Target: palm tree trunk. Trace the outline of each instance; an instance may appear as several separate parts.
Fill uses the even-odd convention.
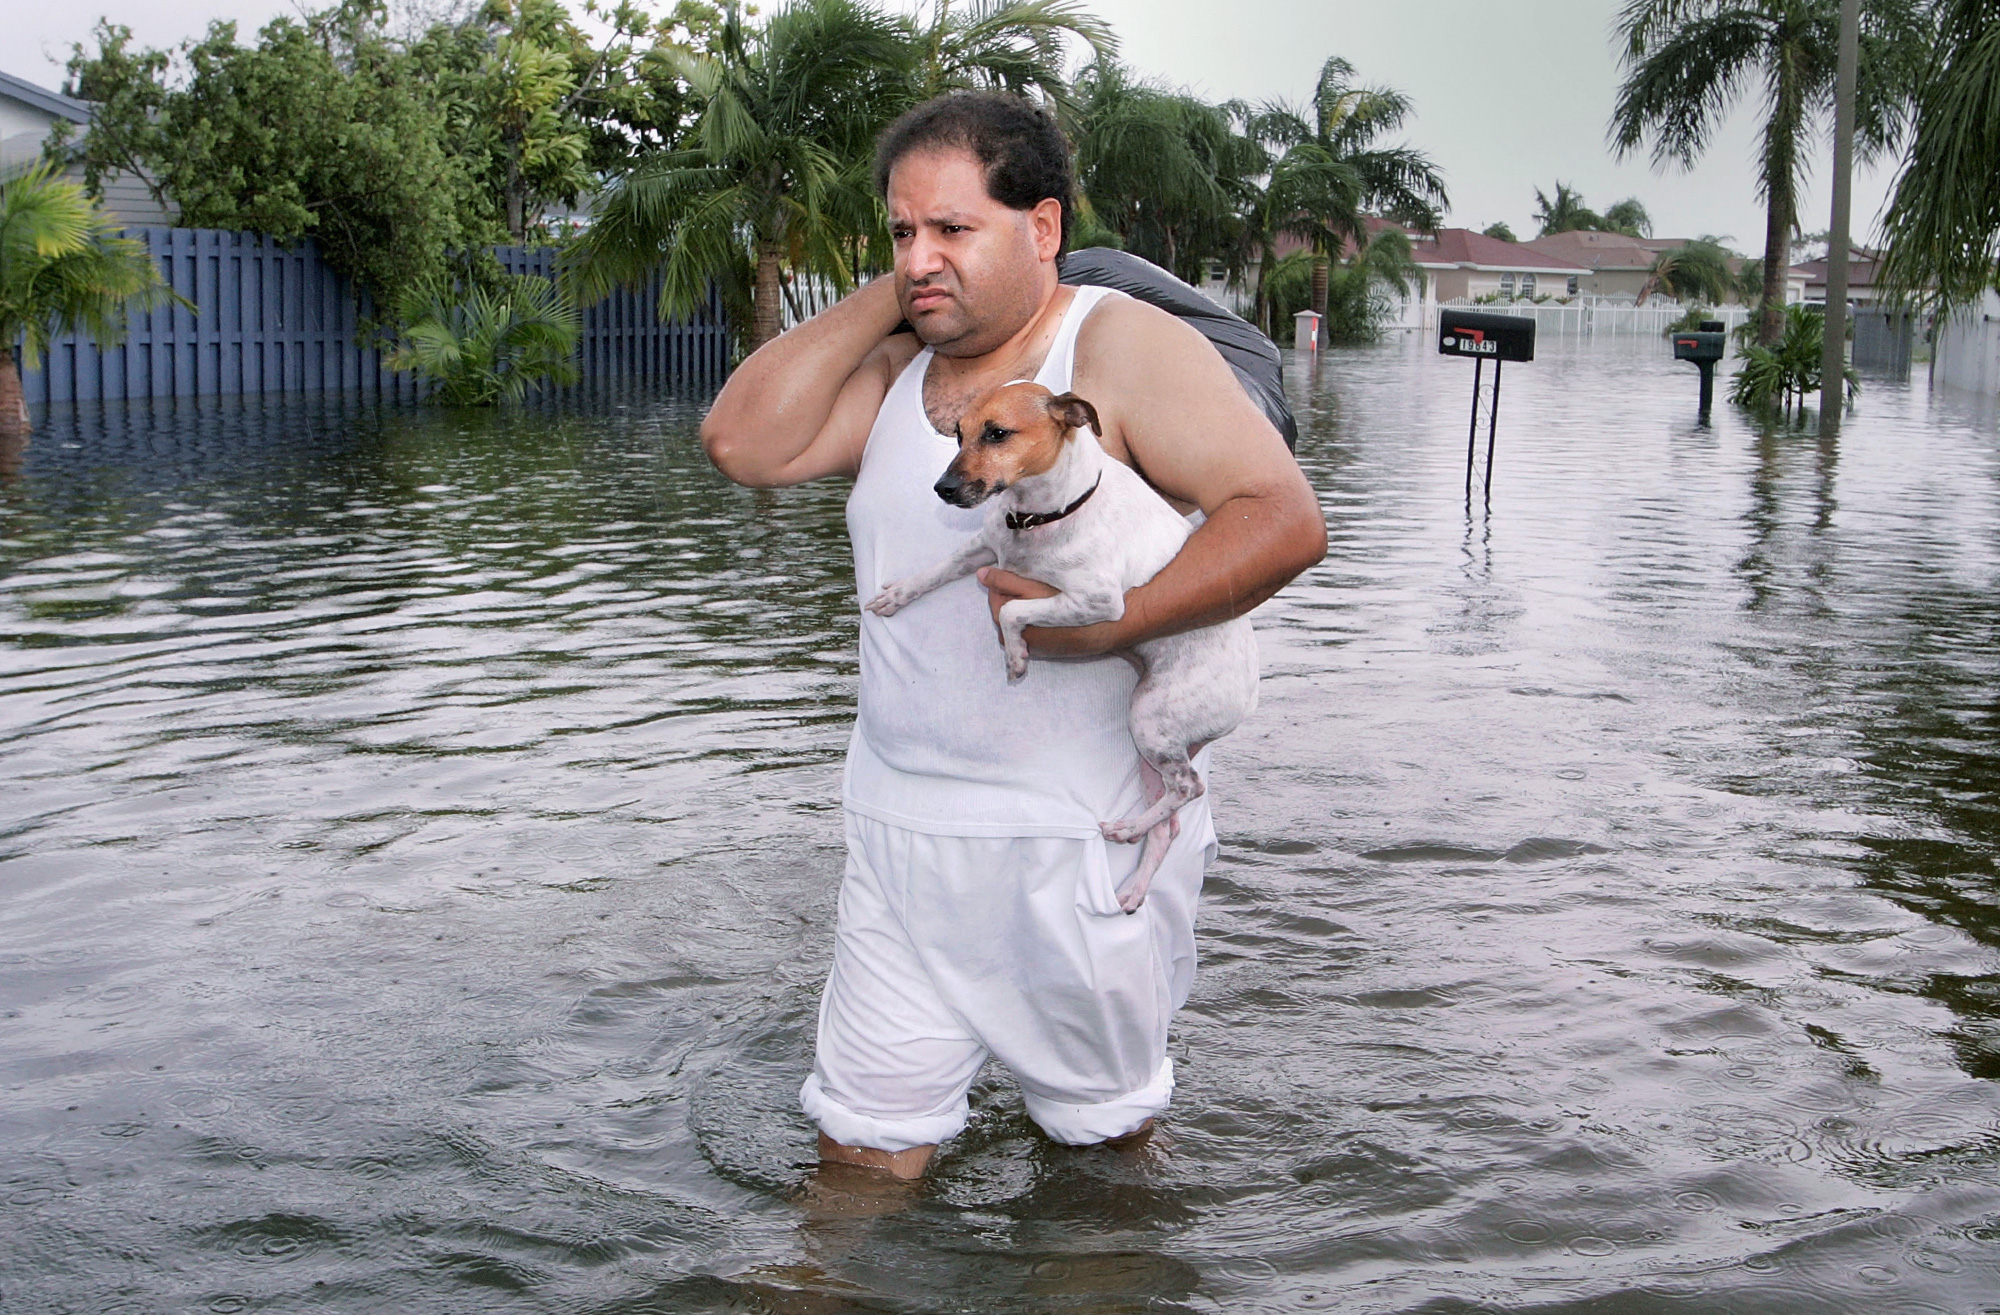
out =
[[[782,244],[774,239],[759,238],[756,245],[756,264],[750,349],[754,351],[781,334],[783,325],[782,311],[783,293],[781,277]]]
[[[11,347],[0,347],[0,438],[17,439],[24,438],[32,431],[18,362]]]
[[[1787,208],[1774,186],[1768,205],[1762,293],[1760,305],[1757,340],[1760,345],[1773,345],[1782,337],[1784,325],[1783,301],[1786,275],[1789,268],[1789,242],[1791,223],[1785,212]]]
[[[1787,59],[1782,51],[1778,58],[1778,84],[1771,118],[1765,128],[1762,180],[1767,198],[1767,217],[1762,296],[1759,318],[1758,342],[1768,347],[1783,337],[1785,283],[1790,264],[1790,236],[1795,224],[1795,179],[1797,140],[1802,118],[1795,60]]]
[[[509,159],[504,188],[506,225],[514,243],[519,244],[525,240],[525,198],[526,186],[517,160]]]
[[[1322,347],[1329,345],[1329,328],[1327,318],[1330,276],[1329,259],[1323,255],[1315,255],[1311,273],[1311,308],[1319,316],[1318,345]]]

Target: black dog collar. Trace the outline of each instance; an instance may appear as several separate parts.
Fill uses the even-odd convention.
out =
[[[1062,509],[1053,512],[1033,513],[1010,512],[1006,515],[1005,522],[1008,529],[1015,531],[1027,530],[1058,521],[1074,513],[1090,499],[1101,483],[1101,474],[1094,484],[1075,500]]]

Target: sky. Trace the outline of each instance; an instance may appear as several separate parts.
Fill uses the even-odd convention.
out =
[[[1504,220],[1520,238],[1532,236],[1536,187],[1552,196],[1557,179],[1577,188],[1595,209],[1634,195],[1647,207],[1657,236],[1723,235],[1737,250],[1761,254],[1764,215],[1755,191],[1755,114],[1739,108],[1696,169],[1656,171],[1645,156],[1616,161],[1604,138],[1619,75],[1611,32],[1616,0],[1429,0],[1422,4],[1349,0],[1087,0],[1120,36],[1122,58],[1142,75],[1213,98],[1304,100],[1324,59],[1337,53],[1352,62],[1363,82],[1398,88],[1416,102],[1406,142],[1429,153],[1442,169],[1452,196],[1448,223],[1476,228]],[[59,86],[70,43],[84,40],[100,13],[131,27],[141,43],[166,46],[201,32],[213,18],[235,18],[246,35],[261,22],[296,6],[265,0],[89,0],[69,5],[0,0],[0,69],[51,88]],[[1801,225],[1810,232],[1828,227],[1830,152],[1820,141],[1800,200]],[[1891,181],[1887,170],[1857,166],[1852,221],[1858,241],[1871,231]]]

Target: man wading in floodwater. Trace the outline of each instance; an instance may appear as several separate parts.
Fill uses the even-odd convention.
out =
[[[860,598],[945,556],[980,526],[983,510],[946,506],[931,487],[957,451],[956,423],[972,399],[1022,377],[1094,402],[1106,451],[1205,522],[1155,580],[1129,592],[1120,622],[1027,632],[1033,654],[1080,660],[1036,663],[1024,683],[1007,685],[992,616],[1009,597],[1047,596],[1048,588],[994,569],[943,587],[890,619],[862,614],[860,703],[843,782],[848,858],[840,895],[834,965],[820,1008],[816,1061],[801,1098],[821,1130],[821,1159],[914,1178],[967,1120],[967,1088],[989,1053],[1016,1075],[1032,1118],[1057,1142],[1085,1145],[1142,1135],[1171,1098],[1168,1022],[1192,986],[1196,897],[1216,844],[1206,796],[1180,811],[1181,831],[1137,914],[1122,914],[1114,896],[1141,850],[1102,839],[1098,821],[1136,812],[1142,786],[1127,716],[1136,675],[1115,652],[1136,641],[1241,616],[1324,555],[1325,528],[1315,495],[1280,438],[1206,339],[1171,315],[1117,293],[1059,285],[1056,262],[1071,223],[1074,182],[1068,146],[1051,118],[1027,100],[997,93],[955,93],[915,108],[883,133],[875,166],[894,236],[894,272],[759,350],[734,372],[701,429],[707,454],[732,481],[767,488],[838,475],[856,480],[846,508]]]

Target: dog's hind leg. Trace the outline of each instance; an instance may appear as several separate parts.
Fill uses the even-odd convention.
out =
[[[1142,762],[1142,774],[1147,784],[1148,806],[1135,816],[1102,824],[1101,830],[1107,838],[1120,843],[1135,843],[1175,815],[1180,807],[1203,794],[1205,788],[1191,761],[1192,749],[1182,719],[1173,715],[1171,692],[1148,671],[1135,689],[1130,714],[1130,731]]]
[[[1107,838],[1120,843],[1133,843],[1148,835],[1157,827],[1171,823],[1177,828],[1176,812],[1182,806],[1205,793],[1205,788],[1194,768],[1185,745],[1177,751],[1150,761],[1162,781],[1160,797],[1136,816],[1101,824],[1101,831]]]
[[[1145,842],[1137,868],[1117,892],[1120,907],[1128,914],[1136,912],[1143,903],[1149,890],[1152,879],[1159,869],[1179,830],[1178,817],[1170,816],[1146,833]]]

